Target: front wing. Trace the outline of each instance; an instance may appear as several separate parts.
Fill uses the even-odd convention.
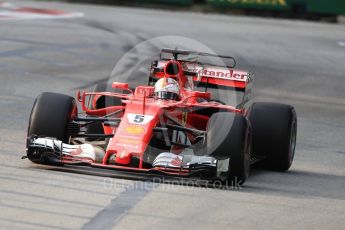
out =
[[[168,152],[163,152],[157,156],[153,163],[151,168],[138,168],[122,165],[108,164],[98,163],[96,159],[97,157],[96,149],[90,144],[72,145],[66,144],[59,140],[43,137],[32,137],[28,139],[27,152],[27,157],[32,161],[36,163],[40,163],[58,165],[68,164],[71,165],[82,165],[109,169],[131,171],[147,173],[156,173],[173,176],[186,177],[200,177],[210,179],[210,180],[219,178],[221,174],[228,171],[229,159],[225,160],[218,160],[210,156],[178,155]]]

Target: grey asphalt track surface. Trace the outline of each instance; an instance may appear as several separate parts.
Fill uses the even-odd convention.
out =
[[[57,3],[13,1],[17,5],[30,5],[85,13],[85,18],[50,20],[0,20],[0,229],[164,229],[344,229],[345,223],[345,49],[345,26],[341,25],[296,21],[205,14]],[[95,173],[82,169],[63,169],[39,165],[20,159],[25,153],[25,141],[28,118],[34,99],[41,91],[52,91],[74,95],[76,90],[89,87],[98,82],[107,80],[115,64],[124,53],[139,43],[148,39],[167,35],[188,37],[204,44],[216,52],[235,56],[241,68],[250,69],[255,73],[254,101],[270,101],[286,103],[295,106],[298,116],[298,136],[295,160],[290,171],[283,173],[254,169],[245,185],[238,190],[225,190],[145,182],[118,177],[116,173],[109,175],[106,170]]]

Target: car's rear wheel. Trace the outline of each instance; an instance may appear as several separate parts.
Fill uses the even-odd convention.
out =
[[[76,104],[74,98],[66,95],[56,93],[44,92],[36,98],[30,115],[28,128],[28,132],[27,134],[28,138],[35,136],[42,137],[50,137],[55,139],[60,140],[65,143],[69,143],[68,125],[69,123],[77,113],[77,109]],[[38,163],[49,163],[47,159],[43,159],[39,156],[35,156],[30,150],[32,150],[28,148],[28,158],[32,161]]]
[[[295,110],[292,106],[275,103],[254,103],[249,110],[249,119],[251,123],[253,136],[252,141],[252,151],[254,155],[267,157],[261,164],[267,168],[280,171],[285,171],[289,169],[293,161],[295,152],[297,132],[297,118]]]
[[[250,127],[247,119],[243,115],[225,112],[220,112],[212,115],[207,124],[206,145],[206,153],[214,157],[219,160],[225,160],[230,158],[228,172],[228,178],[227,180],[228,184],[243,184],[249,176],[250,168]]]

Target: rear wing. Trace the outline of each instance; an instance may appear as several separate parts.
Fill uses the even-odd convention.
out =
[[[240,109],[247,107],[247,103],[249,102],[251,98],[253,77],[254,77],[251,72],[233,69],[223,68],[211,66],[189,66],[187,64],[188,72],[196,73],[196,76],[193,76],[193,81],[204,84],[208,87],[214,86],[219,87],[223,87],[227,88],[229,87],[239,91],[244,92],[240,103],[235,108]]]
[[[254,75],[247,71],[239,70],[222,66],[207,65],[196,63],[186,62],[179,60],[182,64],[184,73],[187,76],[193,77],[193,81],[200,83],[205,83],[213,85],[236,88],[236,89],[243,90],[249,87]],[[153,75],[156,75],[156,77],[163,77],[164,73],[164,67],[169,60],[161,60],[154,63],[153,68]]]
[[[163,48],[161,51],[160,55],[160,59],[163,60],[171,60],[172,58],[164,56],[166,54],[171,54],[174,60],[176,60],[186,62],[196,63],[201,64],[208,64],[210,65],[224,67],[224,65],[225,64],[220,65],[207,63],[203,62],[204,63],[198,63],[198,60],[189,60],[185,58],[183,58],[183,56],[194,55],[201,57],[207,57],[224,59],[229,60],[232,62],[230,65],[225,65],[228,68],[234,68],[236,65],[236,61],[234,57],[230,56],[220,55],[201,52],[192,51],[175,49]]]
[[[188,71],[197,74],[193,78],[194,81],[217,85],[232,87],[240,89],[245,89],[252,80],[252,75],[250,72],[239,70],[226,68],[226,67],[220,68],[222,67],[208,66],[203,66],[193,65],[187,64]]]
[[[252,75],[250,72],[238,70],[234,69],[236,65],[236,61],[234,57],[230,56],[220,55],[202,52],[199,52],[187,50],[176,49],[162,48],[160,55],[160,64],[159,62],[155,65],[159,68],[162,68],[166,61],[173,59],[183,63],[184,67],[185,74],[193,77],[194,82],[195,81],[211,84],[232,87],[239,89],[245,89],[252,80]],[[200,60],[200,57],[205,57],[209,60],[219,61],[219,57],[221,59],[221,63],[211,63]],[[231,64],[225,64],[230,60]]]

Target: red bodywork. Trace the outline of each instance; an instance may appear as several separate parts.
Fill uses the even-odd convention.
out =
[[[110,140],[106,148],[102,163],[87,162],[94,166],[117,169],[140,171],[157,171],[175,175],[189,175],[189,170],[182,170],[162,168],[150,168],[144,167],[144,154],[154,133],[154,129],[160,124],[167,122],[167,120],[164,116],[165,113],[180,123],[185,127],[205,131],[210,116],[203,115],[193,112],[193,108],[214,108],[223,111],[227,111],[237,113],[245,113],[243,108],[238,109],[232,106],[226,105],[211,101],[212,96],[210,92],[191,91],[185,87],[188,77],[183,71],[186,67],[177,60],[159,63],[164,66],[164,71],[155,73],[154,77],[158,78],[167,77],[171,77],[179,81],[181,100],[177,101],[156,99],[153,95],[154,91],[154,86],[138,86],[133,93],[128,87],[128,83],[113,83],[112,88],[127,91],[127,93],[105,92],[78,92],[77,98],[81,105],[83,111],[89,116],[95,117],[120,118],[121,120],[117,126],[103,125],[105,135],[114,135]],[[193,76],[193,80],[204,82],[208,81],[215,84],[240,88],[245,88],[248,81],[244,76],[245,72],[222,68],[218,72],[207,68],[203,70],[197,69],[194,70],[198,76]],[[86,105],[90,97],[94,99],[92,102],[95,106],[97,99],[103,96],[108,97],[116,97],[122,99],[122,105],[110,106],[98,109],[89,109]],[[167,65],[175,64],[179,69],[178,73],[172,75],[168,73]],[[176,146],[171,149],[171,152],[179,154],[184,148]],[[138,167],[129,166],[134,158],[138,159],[139,163]],[[71,159],[63,157],[63,163],[71,163]],[[107,115],[120,111],[113,116]],[[110,157],[112,161],[110,165],[109,161]]]

